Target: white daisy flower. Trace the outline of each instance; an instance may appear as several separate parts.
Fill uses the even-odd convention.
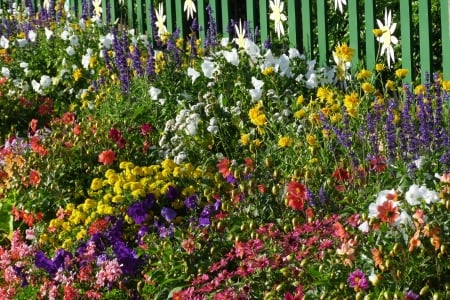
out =
[[[390,67],[390,63],[395,61],[394,49],[393,49],[392,45],[396,45],[398,43],[398,39],[393,35],[396,29],[397,23],[392,23],[392,12],[385,9],[384,24],[379,20],[377,18],[377,23],[379,27],[383,32],[381,36],[377,37],[377,41],[382,44],[381,51],[381,55],[386,54],[387,62],[389,69]]]

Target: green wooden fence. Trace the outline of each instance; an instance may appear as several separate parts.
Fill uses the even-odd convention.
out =
[[[383,20],[384,7],[379,7],[380,1],[370,0],[347,0],[344,14],[337,24],[331,24],[331,13],[335,16],[341,13],[334,11],[334,0],[284,0],[284,13],[287,17],[287,21],[284,25],[292,47],[296,47],[318,60],[321,65],[327,65],[337,41],[332,39],[332,28],[341,27],[346,28],[346,35],[338,42],[347,42],[355,51],[353,62],[354,67],[361,62],[368,70],[374,67],[378,53],[379,45],[371,31],[377,27],[377,19]],[[419,72],[423,78],[425,72],[443,71],[445,80],[450,80],[450,0],[398,0],[396,7],[390,7],[393,13],[394,22],[398,25],[395,35],[400,41],[396,49],[396,59],[401,59],[402,67],[410,70],[406,80],[411,81]],[[108,6],[111,22],[118,20],[129,28],[135,28],[138,32],[151,34],[150,10],[162,1],[167,19],[166,24],[168,31],[172,32],[177,28],[183,37],[189,33],[189,23],[183,10],[184,0],[127,0],[121,5],[118,0],[102,0],[103,22],[107,20],[106,10]],[[269,0],[251,0],[241,1],[219,0],[195,0],[197,22],[204,29],[208,27],[207,5],[210,5],[219,33],[228,36],[225,29],[229,26],[230,18],[246,19],[253,28],[258,28],[260,41],[265,41],[268,37],[277,39],[271,28]],[[81,15],[83,0],[67,0],[77,16]],[[245,9],[245,15],[236,16],[232,9],[232,3],[241,2]],[[431,17],[431,3],[438,6],[440,16],[437,21]],[[199,33],[200,38],[204,41],[206,29]],[[36,7],[40,7],[40,1],[30,0],[35,2]]]

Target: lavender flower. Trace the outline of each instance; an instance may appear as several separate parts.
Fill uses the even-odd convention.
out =
[[[133,47],[133,51],[131,56],[132,60],[132,66],[136,72],[136,73],[139,77],[144,75],[144,72],[141,61],[141,57],[139,49],[136,44],[136,46]]]
[[[216,22],[213,16],[213,11],[210,5],[208,4],[206,8],[208,16],[208,28],[206,34],[205,42],[204,44],[205,48],[213,48],[219,45],[218,41],[217,40],[217,29]]]
[[[419,299],[419,295],[415,294],[414,292],[410,290],[411,291],[406,292],[404,295],[404,300],[415,300]]]
[[[394,112],[396,108],[396,103],[395,103],[394,99],[389,99],[388,106],[388,115],[386,121],[386,142],[387,146],[388,158],[391,162],[395,160],[396,148],[396,142],[395,125],[394,120],[395,116]]]

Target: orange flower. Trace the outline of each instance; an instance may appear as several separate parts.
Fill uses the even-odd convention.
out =
[[[194,240],[190,237],[189,239],[186,239],[181,242],[181,245],[184,250],[189,254],[192,254],[194,252],[195,248],[195,244]]]
[[[346,239],[347,235],[347,233],[344,227],[341,223],[337,221],[337,222],[333,224],[334,235],[338,237],[342,240]]]
[[[79,124],[76,124],[73,129],[73,133],[76,135],[80,135],[81,133],[81,128]]]
[[[432,245],[434,246],[436,252],[437,251],[440,249],[440,245],[441,245],[439,236],[435,235],[433,235],[430,240]]]
[[[384,269],[382,255],[380,250],[376,248],[372,248],[374,249],[371,249],[372,256],[374,261],[375,267],[380,267],[380,269]]]
[[[413,237],[410,239],[409,244],[409,252],[411,252],[415,249],[419,247],[421,244],[421,242],[419,238],[420,232],[421,231],[417,230]]]
[[[105,165],[111,165],[114,161],[115,159],[115,155],[114,151],[110,150],[106,150],[100,153],[98,159],[99,162],[104,164]]]
[[[34,186],[40,185],[39,184],[41,180],[41,177],[39,172],[35,170],[31,170],[29,176],[29,183]]]
[[[33,135],[34,135],[34,134],[37,130],[38,120],[36,119],[32,119],[30,122],[29,126],[30,134]]]
[[[306,186],[297,182],[290,182],[287,187],[287,194],[288,206],[295,210],[300,210],[301,212],[304,208],[304,204],[307,197],[307,191]]]
[[[231,173],[230,169],[229,168],[230,164],[230,160],[227,158],[223,158],[217,163],[218,171],[218,172],[222,174],[223,178],[224,178],[228,177]]]
[[[393,224],[398,219],[399,215],[400,215],[396,206],[395,206],[393,201],[389,200],[383,202],[383,204],[377,207],[378,213],[378,217],[382,222],[386,222],[390,224]]]

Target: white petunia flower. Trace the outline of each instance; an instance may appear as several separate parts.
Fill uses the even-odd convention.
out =
[[[269,17],[270,19],[274,21],[275,29],[275,31],[278,37],[280,40],[280,36],[285,34],[283,24],[283,22],[287,20],[287,16],[283,14],[284,4],[284,2],[279,0],[271,0],[270,3],[270,7],[272,11],[272,12]]]
[[[439,195],[437,192],[430,190],[425,186],[421,186],[414,184],[413,183],[405,194],[405,198],[407,202],[411,205],[419,205],[422,199],[428,204],[432,203],[437,202],[441,199],[439,199]]]
[[[161,92],[161,90],[152,86],[149,90],[150,96],[152,100],[158,100],[159,95]]]
[[[40,81],[40,86],[43,88],[45,88],[51,85],[52,81],[50,76],[46,75],[42,75]]]
[[[9,48],[9,41],[6,37],[2,35],[0,38],[0,48],[6,49]]]
[[[228,62],[235,66],[238,66],[239,64],[239,57],[236,49],[234,48],[233,47],[232,51],[224,51],[222,52],[225,59]]]
[[[68,46],[66,49],[66,53],[70,56],[71,56],[75,55],[75,51],[73,47],[72,46]]]
[[[28,38],[31,42],[35,42],[36,41],[37,33],[35,31],[31,30],[28,33]]]
[[[213,75],[216,69],[215,63],[208,60],[204,60],[201,66],[204,76],[208,78],[213,79],[214,77]]]
[[[385,8],[384,24],[379,20],[377,18],[377,23],[379,27],[383,32],[381,36],[377,37],[377,41],[381,43],[382,45],[381,49],[380,54],[381,55],[385,54],[386,56],[388,66],[390,69],[390,63],[395,61],[394,49],[393,49],[392,45],[396,45],[398,43],[398,39],[393,35],[395,31],[397,23],[392,23],[392,14],[389,9],[389,13]]]
[[[45,27],[44,30],[45,28],[45,34],[48,41],[53,35],[53,31]]]
[[[2,67],[1,72],[3,77],[7,78],[7,80],[10,76],[10,70],[6,67]]]
[[[194,83],[196,79],[200,76],[200,73],[194,69],[190,67],[189,67],[187,71],[187,75],[192,78],[192,84]]]
[[[89,68],[89,64],[91,59],[92,53],[92,49],[88,48],[86,52],[87,53],[82,56],[82,64],[84,69],[88,70]]]

